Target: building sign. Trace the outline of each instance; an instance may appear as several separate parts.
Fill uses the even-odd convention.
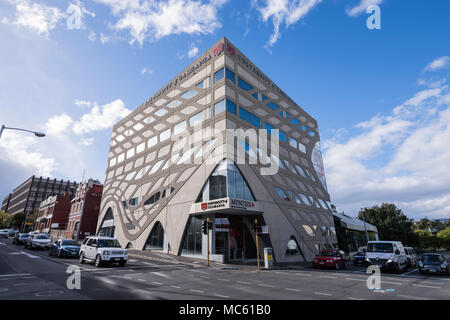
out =
[[[229,207],[228,203],[228,199],[221,199],[219,200],[211,201],[209,202],[205,202],[201,204],[201,209],[204,211],[214,209],[223,208],[227,208]]]
[[[253,208],[255,207],[255,203],[253,201],[249,201],[245,200],[235,199],[231,198],[230,201],[230,208],[234,208],[243,209],[245,210],[249,208]]]
[[[216,211],[225,210],[229,211],[233,210],[240,211],[259,211],[256,201],[250,201],[241,199],[229,198],[222,198],[220,199],[214,200],[206,202],[198,203],[194,203],[191,208],[190,212],[195,213],[211,211]]]
[[[223,44],[221,43],[217,45],[213,50],[214,56],[216,56],[220,55],[223,51]]]

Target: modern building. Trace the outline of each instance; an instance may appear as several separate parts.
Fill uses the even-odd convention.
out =
[[[256,257],[256,244],[257,238],[261,257],[266,246],[272,248],[275,261],[292,262],[309,261],[323,248],[337,246],[333,217],[321,156],[317,122],[290,98],[225,37],[219,41],[142,105],[115,125],[113,129],[97,233],[115,235],[122,245],[141,250],[159,250],[166,253],[206,258],[208,241],[212,259],[218,261],[254,261]],[[212,226],[207,235],[202,233],[202,223],[209,217]]]
[[[38,212],[41,202],[49,197],[49,196],[69,194],[69,198],[73,197],[78,183],[63,180],[38,177],[33,175],[28,179],[12,191],[11,195],[4,198],[2,205],[8,208],[5,211],[11,215],[22,213],[30,217]],[[9,197],[8,201],[4,200]]]
[[[70,209],[70,205],[69,194],[67,193],[64,195],[57,195],[48,197],[48,198],[40,203],[40,207],[36,218],[33,230],[37,232],[49,233],[59,232],[66,228],[67,223]]]
[[[12,194],[9,194],[3,198],[1,210],[4,212],[7,212],[9,207],[9,205],[11,198]]]
[[[340,249],[347,253],[353,253],[359,250],[359,248],[367,246],[367,241],[374,241],[379,240],[377,227],[362,220],[345,214],[346,213],[338,213],[335,206],[332,205],[333,214],[338,242],[339,249]]]
[[[67,228],[63,233],[62,237],[70,239],[83,239],[87,236],[95,234],[96,230],[98,217],[99,215],[103,186],[100,181],[96,180],[90,179],[85,183],[81,183],[79,184],[74,197],[71,202],[70,211],[68,218]]]

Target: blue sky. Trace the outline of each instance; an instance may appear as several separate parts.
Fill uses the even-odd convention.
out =
[[[80,181],[85,168],[86,176],[103,180],[112,125],[144,101],[198,56],[225,35],[291,97],[318,121],[330,194],[338,209],[354,216],[359,208],[392,201],[413,218],[427,217],[438,218],[450,217],[450,147],[450,96],[447,79],[450,75],[450,3],[445,0],[424,1],[374,0],[296,0],[256,0],[252,1],[222,0],[199,1],[188,0],[153,1],[143,0],[0,0],[0,36],[2,43],[0,54],[0,124],[46,131],[48,136],[42,139],[6,130],[0,142],[0,195],[4,195],[33,173]],[[378,5],[381,13],[381,30],[368,30],[366,8],[372,4]]]

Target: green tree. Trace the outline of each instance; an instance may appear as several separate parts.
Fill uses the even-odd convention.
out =
[[[448,250],[450,250],[450,227],[448,227],[443,230],[440,231],[437,235],[437,237],[441,240],[441,244],[443,248],[444,247]]]
[[[24,213],[18,213],[14,215],[11,215],[9,218],[9,223],[11,228],[18,229],[22,228],[22,226],[25,220],[26,216]]]
[[[0,228],[2,228],[3,229],[8,227],[9,219],[8,214],[1,210],[0,211]]]
[[[417,246],[419,242],[419,236],[413,232],[413,227],[414,223],[412,219],[410,219],[399,209],[393,204],[385,203],[379,206],[364,209],[364,211],[359,213],[358,218],[363,220],[363,214],[366,221],[367,222],[376,226],[377,227],[380,240],[401,241],[404,245],[413,246]]]

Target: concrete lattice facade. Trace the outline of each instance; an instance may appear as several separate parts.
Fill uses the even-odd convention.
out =
[[[311,260],[322,247],[336,245],[336,236],[320,151],[317,122],[293,101],[226,39],[222,39],[150,99],[114,126],[113,130],[97,231],[111,229],[122,245],[139,249],[146,248],[151,230],[163,230],[164,241],[160,249],[171,254],[189,254],[184,243],[192,236],[194,221],[193,217],[212,219],[213,227],[210,233],[210,247],[214,259],[221,261],[231,257],[230,245],[243,251],[238,255],[241,260],[252,260],[250,244],[255,241],[255,233],[252,227],[256,217],[265,231],[260,238],[261,256],[265,247],[272,247],[276,261],[282,262]],[[247,203],[230,197],[229,190],[225,198],[199,202],[199,195],[222,159],[228,159],[238,168],[235,180],[241,175],[251,191]],[[263,175],[261,169],[271,165],[254,159],[268,158],[252,146],[252,136],[237,134],[237,140],[226,131],[238,129],[280,129],[279,153],[280,167],[276,174]],[[201,252],[196,251],[196,255],[206,256],[206,236],[192,240],[201,243]],[[231,223],[237,219],[239,233],[232,232]],[[228,254],[217,247],[227,242]],[[226,176],[226,185],[219,185],[229,189],[232,182]],[[277,156],[272,156],[270,163],[277,162]],[[243,241],[247,245],[235,244]]]

